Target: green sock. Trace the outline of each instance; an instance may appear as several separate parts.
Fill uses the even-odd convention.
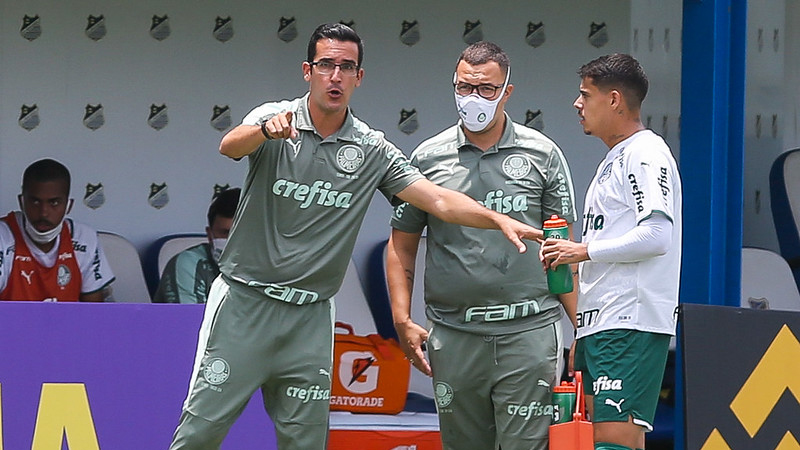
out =
[[[629,447],[624,446],[616,444],[603,442],[597,442],[593,445],[595,450],[634,450]]]

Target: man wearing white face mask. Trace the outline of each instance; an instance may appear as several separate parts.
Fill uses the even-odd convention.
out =
[[[33,163],[24,171],[21,192],[18,198],[21,211],[11,212],[0,220],[0,300],[29,301],[73,301],[102,302],[110,290],[108,288],[114,277],[97,238],[97,232],[90,227],[65,218],[71,209],[73,202],[69,197],[71,179],[68,168],[53,159],[43,159]]]
[[[500,245],[503,236],[494,231],[473,229],[446,223],[408,204],[396,207],[387,254],[387,274],[395,328],[407,357],[417,369],[432,377],[444,450],[485,450],[500,447],[504,450],[547,450],[547,434],[552,416],[552,386],[559,380],[557,370],[562,350],[560,324],[561,302],[574,322],[575,294],[550,295],[536,252],[521,255]],[[490,208],[537,227],[554,213],[571,223],[576,216],[570,171],[562,152],[555,143],[537,131],[512,122],[503,109],[512,92],[509,58],[496,44],[481,42],[469,46],[460,56],[453,79],[459,123],[422,143],[411,156],[411,162],[432,182],[464,193]],[[427,328],[412,321],[410,315],[414,264],[421,233],[427,227],[427,256],[425,270],[425,293]]]
[[[165,267],[152,302],[169,303],[206,303],[207,296],[213,281],[220,273],[218,262],[227,241],[241,192],[240,188],[234,188],[223,191],[215,196],[209,207],[207,215],[208,224],[206,231],[208,242],[191,247],[172,257]]]

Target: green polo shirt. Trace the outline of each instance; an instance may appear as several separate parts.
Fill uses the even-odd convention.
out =
[[[469,228],[447,223],[408,204],[402,204],[395,209],[392,226],[402,231],[414,233],[421,232],[427,227],[427,250],[425,272],[425,295],[427,316],[434,322],[466,331],[485,334],[502,334],[527,330],[550,324],[560,318],[559,299],[548,291],[546,279],[538,258],[538,244],[528,241],[528,251],[521,255],[500,231]],[[411,160],[429,180],[441,186],[462,192],[486,206],[540,229],[543,222],[554,213],[571,223],[575,221],[574,193],[569,167],[561,150],[554,142],[538,131],[513,123],[506,115],[506,127],[498,144],[484,152],[468,142],[460,126],[456,125],[425,141],[412,153]]]
[[[248,158],[248,170],[231,232],[220,262],[221,273],[228,278],[254,287],[273,299],[299,304],[328,299],[338,291],[350,259],[359,229],[376,189],[391,201],[396,194],[423,177],[402,152],[384,138],[383,133],[372,129],[349,112],[340,131],[324,139],[316,132],[309,115],[306,97],[261,105],[249,113],[242,124],[255,125],[283,111],[293,111],[294,125],[300,135],[295,139],[266,140]]]

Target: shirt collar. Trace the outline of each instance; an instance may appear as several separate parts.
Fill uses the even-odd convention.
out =
[[[505,122],[505,128],[498,143],[490,148],[484,153],[493,153],[505,148],[511,148],[516,146],[516,136],[513,128],[513,124],[509,115],[504,110]],[[457,145],[459,149],[465,146],[473,146],[475,145],[469,142],[463,130],[463,123],[460,118],[457,125]]]
[[[318,134],[311,119],[308,104],[310,93],[306,93],[302,98],[297,110],[296,127],[299,130],[309,131]],[[328,139],[334,139],[354,142],[355,136],[354,117],[349,106],[348,106],[344,123],[340,129]]]

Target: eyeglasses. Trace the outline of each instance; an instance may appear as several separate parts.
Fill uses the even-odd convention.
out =
[[[475,85],[464,82],[458,82],[454,84],[456,93],[461,96],[465,96],[469,95],[473,92],[477,91],[478,95],[486,99],[492,99],[496,94],[498,89],[503,88],[504,85],[497,85],[487,84]]]
[[[308,63],[312,66],[316,66],[318,73],[322,75],[332,75],[338,66],[341,74],[348,76],[356,76],[358,72],[359,66],[351,62],[346,62],[338,64],[330,60],[321,60]]]

